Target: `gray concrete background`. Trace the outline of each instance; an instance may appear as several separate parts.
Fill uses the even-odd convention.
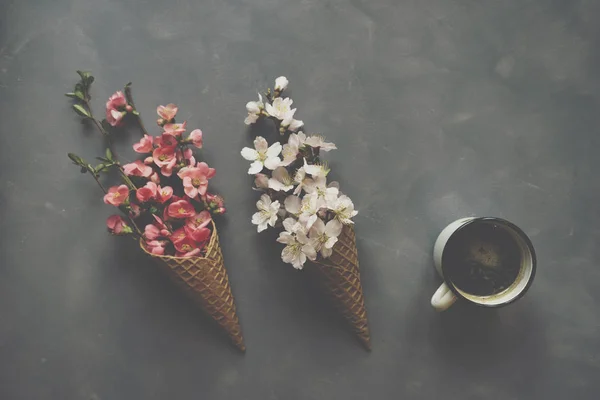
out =
[[[599,171],[600,1],[302,0],[224,1],[3,0],[0,18],[0,206],[2,229],[0,279],[0,399],[114,399],[435,399],[596,399],[600,392],[600,366]],[[241,356],[130,242],[106,235],[103,222],[111,212],[89,176],[80,175],[65,157],[70,150],[91,158],[102,150],[102,139],[79,123],[62,93],[70,90],[80,68],[95,72],[94,105],[98,114],[109,95],[131,79],[139,108],[151,128],[156,105],[175,101],[189,124],[205,132],[205,159],[219,171],[213,183],[226,198],[229,212],[220,228],[224,254],[249,350]],[[258,235],[249,220],[256,200],[239,150],[251,140],[243,124],[245,103],[282,73],[291,80],[291,96],[309,131],[323,133],[340,147],[329,155],[335,176],[360,210],[356,222],[362,274],[374,350],[365,352],[304,276],[279,260],[280,245],[274,244],[274,232]],[[428,301],[438,283],[430,255],[436,234],[451,220],[468,215],[507,217],[531,236],[539,257],[538,275],[529,293],[515,305],[492,312],[459,304],[443,315],[434,313]],[[118,148],[125,154],[139,133],[121,131]]]

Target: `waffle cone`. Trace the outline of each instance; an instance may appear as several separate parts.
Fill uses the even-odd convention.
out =
[[[332,255],[326,259],[319,258],[313,262],[314,268],[312,268],[320,283],[332,298],[336,306],[341,312],[345,319],[349,322],[359,339],[367,349],[371,350],[370,336],[360,276],[358,258],[353,225],[345,225],[333,249]]]
[[[212,222],[212,234],[206,249],[206,257],[187,257],[159,256],[148,252],[140,240],[140,246],[145,252],[160,262],[170,277],[192,297],[203,309],[209,315],[226,331],[232,341],[241,351],[245,351],[245,347],[227,272],[224,266],[218,235],[214,222]]]

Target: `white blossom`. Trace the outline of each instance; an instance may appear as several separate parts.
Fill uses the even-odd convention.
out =
[[[314,164],[308,164],[305,158],[304,160],[304,171],[308,174],[310,174],[313,178],[316,177],[320,177],[318,176],[324,177],[329,173],[329,169],[324,165]]]
[[[352,218],[359,212],[354,210],[354,205],[352,201],[349,197],[345,195],[340,195],[336,200],[331,203],[333,204],[328,204],[328,208],[329,208],[334,212],[335,216],[341,223],[346,224],[353,224]]]
[[[279,201],[272,201],[269,195],[263,194],[256,204],[259,211],[252,216],[252,223],[257,225],[257,231],[260,232],[267,229],[267,225],[274,226],[277,221],[280,205]]]
[[[258,190],[263,190],[268,188],[268,183],[269,177],[266,175],[261,173],[257,173],[259,174],[256,174],[254,184],[255,182],[255,188]]]
[[[328,151],[337,149],[336,145],[333,143],[329,142],[325,142],[325,140],[323,136],[319,135],[312,135],[307,137],[305,143],[307,143],[305,144],[314,148],[318,148],[323,151],[328,152]]]
[[[290,131],[294,132],[303,126],[304,124],[302,120],[297,120],[293,118],[296,108],[288,113],[287,113],[281,123],[281,126],[285,128]]]
[[[306,173],[304,169],[304,167],[300,167],[296,172],[294,179],[295,184],[297,184],[296,188],[293,193],[296,195],[300,194],[301,190],[306,186],[311,184],[313,180],[310,178],[306,177]]]
[[[301,131],[297,133],[291,133],[288,139],[288,143],[283,145],[282,154],[283,158],[282,165],[287,166],[296,160],[299,152],[299,149],[303,146],[306,139],[306,135]]]
[[[291,109],[291,107],[293,100],[289,98],[281,99],[283,98],[279,97],[274,100],[272,104],[266,103],[265,108],[266,112],[271,116],[281,120],[288,118],[292,118],[296,110],[297,109]]]
[[[275,79],[275,85],[274,89],[281,92],[282,91],[286,89],[289,83],[288,79],[284,76],[281,76]]]
[[[301,205],[299,220],[306,228],[306,229],[310,229],[314,223],[318,218],[317,214],[321,208],[321,207],[325,205],[324,201],[319,200],[318,193],[314,192],[311,194],[307,194],[302,198]]]
[[[282,147],[280,143],[276,142],[269,147],[267,141],[262,137],[258,136],[254,141],[255,149],[247,147],[242,149],[241,154],[246,160],[253,161],[248,171],[248,174],[256,174],[262,171],[263,166],[271,170],[273,170],[279,166],[282,160],[277,156],[280,154]]]
[[[278,191],[282,191],[287,192],[294,188],[293,181],[286,168],[282,166],[280,166],[273,171],[272,177],[268,181],[268,188]]]
[[[301,206],[301,200],[298,196],[294,195],[289,195],[284,201],[285,210],[291,214],[297,216],[300,214]]]
[[[328,258],[332,253],[332,248],[338,240],[338,237],[341,233],[343,226],[341,222],[335,219],[328,221],[326,225],[322,219],[318,218],[310,229],[309,236],[311,244],[317,252],[318,250],[324,258]]]
[[[304,185],[304,189],[307,193],[311,193],[316,192],[319,198],[323,200],[327,204],[331,204],[336,202],[338,198],[339,192],[338,186],[337,182],[333,182],[327,186],[326,177],[322,176],[317,176],[313,181],[308,183]]]
[[[248,112],[248,116],[246,118],[244,122],[247,126],[256,122],[261,112],[264,107],[264,104],[262,100],[262,96],[258,93],[259,101],[251,101],[246,104],[246,108]]]
[[[292,264],[295,269],[302,269],[307,259],[315,260],[317,256],[316,251],[312,245],[305,232],[295,219],[291,218],[287,218],[283,223],[285,231],[281,232],[277,240],[280,243],[286,244],[286,247],[282,251],[281,255],[284,262]]]

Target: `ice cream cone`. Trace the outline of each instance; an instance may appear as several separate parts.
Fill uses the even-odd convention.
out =
[[[345,225],[333,249],[332,255],[326,259],[319,257],[314,263],[314,270],[319,282],[332,297],[337,307],[352,327],[359,339],[367,349],[371,349],[370,337],[360,276],[355,236],[353,225]]]
[[[241,351],[245,351],[245,346],[228,277],[224,264],[216,227],[212,221],[212,234],[206,250],[206,257],[185,257],[161,256],[149,253],[144,246],[143,241],[140,241],[141,248],[148,254],[160,261],[171,278],[185,290],[203,309],[209,315],[225,330],[233,342]]]

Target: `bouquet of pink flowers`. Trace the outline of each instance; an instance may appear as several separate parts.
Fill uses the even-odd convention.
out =
[[[175,119],[179,108],[173,104],[157,107],[158,118],[157,123],[162,132],[156,136],[149,135],[133,102],[130,83],[126,85],[124,91],[118,91],[110,97],[106,104],[106,118],[100,121],[95,118],[91,108],[89,91],[94,78],[89,73],[78,71],[81,78],[73,92],[65,95],[74,99],[73,109],[86,120],[90,120],[109,143],[103,157],[98,157],[99,164],[94,166],[75,154],[69,152],[69,157],[82,173],[89,173],[104,192],[104,203],[116,207],[121,215],[112,215],[107,220],[108,231],[113,235],[134,237],[145,252],[162,262],[171,276],[191,293],[214,319],[225,328],[236,345],[244,350],[243,340],[219,244],[213,216],[223,214],[225,210],[223,198],[207,191],[209,180],[215,176],[215,169],[196,159],[192,148],[203,148],[203,133],[198,128],[185,135],[187,122],[178,123]],[[124,164],[118,161],[111,142],[112,127],[123,125],[127,120],[133,120],[138,124],[143,136],[132,148],[144,158]],[[113,170],[117,171],[122,183],[106,188],[101,181],[101,174]]]
[[[337,149],[336,145],[326,141],[322,135],[305,133],[298,130],[304,126],[303,121],[295,119],[296,108],[292,108],[293,100],[283,95],[289,83],[283,75],[276,79],[273,92],[270,88],[258,100],[246,103],[248,114],[244,122],[249,125],[265,120],[271,120],[278,134],[271,144],[262,136],[256,136],[253,147],[244,147],[241,152],[242,157],[251,162],[248,174],[254,175],[254,189],[263,193],[257,203],[258,210],[252,217],[252,223],[257,225],[258,233],[270,227],[284,228],[276,241],[285,245],[281,254],[282,260],[297,269],[302,269],[307,261],[311,261],[321,281],[335,298],[344,315],[351,323],[360,338],[366,346],[371,346],[358,265],[358,259],[352,218],[357,214],[352,200],[341,192],[337,182],[327,182],[328,166],[321,158],[322,153]]]

